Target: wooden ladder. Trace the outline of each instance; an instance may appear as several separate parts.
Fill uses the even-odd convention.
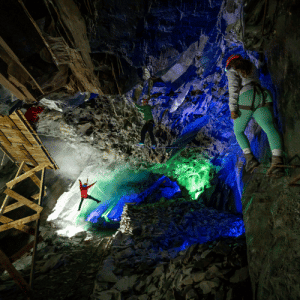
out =
[[[6,184],[7,188],[4,192],[6,196],[0,210],[0,228],[0,232],[13,228],[34,236],[34,241],[33,241],[25,246],[20,250],[9,258],[8,258],[4,252],[0,249],[0,271],[6,270],[13,279],[30,300],[33,296],[32,291],[37,243],[43,240],[41,236],[39,238],[39,232],[40,214],[43,209],[42,204],[42,197],[46,195],[44,184],[45,172],[45,168],[51,165],[50,163],[43,163],[33,168],[29,166],[23,161],[22,161],[16,174],[15,178]],[[38,200],[38,204],[26,198],[12,190],[15,185],[29,177],[33,180],[33,181],[40,189],[39,193],[32,196],[33,199]],[[20,258],[26,253],[32,249],[33,247],[33,253],[30,277],[30,281],[28,284],[25,280],[12,264],[14,262]],[[8,212],[24,206],[24,205],[35,211],[36,213],[30,216],[17,220],[13,220],[3,215]],[[14,198],[17,202],[7,206],[9,197]],[[35,227],[31,227],[24,224],[35,221],[36,221]],[[42,170],[41,180],[36,175],[36,173]],[[20,175],[24,170],[25,174]]]

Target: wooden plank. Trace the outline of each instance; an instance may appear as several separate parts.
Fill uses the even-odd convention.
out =
[[[9,274],[12,279],[16,282],[24,293],[29,296],[32,294],[30,287],[28,284],[20,274],[15,268],[12,264],[9,259],[1,249],[0,250],[0,263]]]
[[[25,147],[26,146],[20,145],[18,146],[20,150],[26,157],[32,161],[35,166],[39,165],[38,164],[34,158],[27,150]]]
[[[22,64],[17,56],[14,52],[3,39],[4,38],[0,37],[0,56],[1,58],[7,65],[12,66],[15,71],[13,74],[18,77],[18,74],[22,74],[23,79],[21,84],[21,82],[20,82],[10,74],[8,72],[8,80],[10,81],[17,86],[19,85],[21,90],[22,90],[25,95],[30,94],[30,93],[27,89],[23,84],[26,79],[31,82],[31,89],[36,89],[40,92],[40,96],[44,94],[41,88],[34,78],[33,77]],[[13,79],[9,78],[12,77]]]
[[[1,162],[1,166],[2,166],[6,155],[3,151],[3,157]]]
[[[3,132],[7,138],[14,139],[11,141],[26,144],[26,146],[32,147],[32,144],[30,140],[29,142],[28,136],[28,131],[26,134],[23,132],[18,128],[14,129],[3,126],[5,125],[0,125],[0,130],[3,131]]]
[[[40,193],[38,193],[30,197],[33,198],[34,200],[38,200],[39,198]],[[47,196],[47,192],[45,191],[43,196]]]
[[[6,147],[10,147],[11,145],[11,143],[8,139],[5,134],[1,129],[0,132],[0,140]]]
[[[1,74],[0,75],[0,84],[1,84],[8,89],[19,99],[24,101],[25,99],[26,101],[26,96],[15,86],[6,78]]]
[[[12,180],[6,184],[7,186],[7,187],[11,188],[17,183],[29,177],[30,177],[37,172],[48,166],[48,164],[41,164],[31,170],[22,175],[17,178]]]
[[[44,209],[39,205],[35,203],[34,203],[26,198],[15,192],[10,189],[6,189],[4,192],[6,194],[15,199],[24,204],[30,208],[38,212],[39,213]]]
[[[10,116],[10,117],[22,132],[24,135],[24,131],[27,136],[26,136],[30,141],[33,145],[33,143],[39,144],[38,143],[35,138],[34,140],[33,134],[34,135],[38,135],[37,134],[31,126],[29,122],[27,120],[28,124],[25,125],[17,116],[15,116],[13,112]]]
[[[18,129],[18,128],[14,122],[7,116],[3,115],[1,115],[0,118],[0,122],[4,128],[5,127],[7,129]]]
[[[12,162],[15,162],[14,156],[13,158],[12,156],[7,150],[4,146],[4,145],[0,143],[0,147],[1,149]]]
[[[0,226],[0,232],[5,231],[19,225],[22,225],[36,220],[40,217],[40,213],[38,213],[31,216],[27,217],[26,217],[22,219],[11,222]]]
[[[40,179],[34,174],[31,176],[30,177],[35,184],[39,187],[40,187]],[[27,165],[25,164],[23,168],[26,172],[27,172],[33,169],[31,168]]]
[[[15,203],[5,207],[3,214],[18,208],[23,206],[26,204],[19,202],[17,202]]]
[[[14,228],[23,232],[31,235],[35,235],[35,228],[30,226],[24,225],[18,225],[14,227]],[[4,216],[0,216],[0,222],[4,224],[11,223],[9,222],[15,221],[9,218]]]
[[[25,136],[26,135],[23,135],[21,131],[18,130],[16,133],[16,134],[22,141],[26,146],[31,147],[32,145],[29,141]]]
[[[9,196],[7,195],[4,200],[4,201],[0,210],[0,214],[1,216],[4,212],[4,210],[7,204],[7,202],[9,198]],[[23,160],[15,176],[15,178],[17,178],[21,172],[24,164],[24,162]]]
[[[13,263],[18,260],[22,257],[32,249],[34,245],[34,241],[32,241],[26,245],[16,253],[9,257],[10,262]],[[38,241],[38,243],[42,242],[43,240],[43,238],[40,234]],[[0,273],[4,271],[4,269],[0,264]]]
[[[44,152],[48,159],[51,164],[51,165],[45,168],[52,169],[58,169],[58,167],[54,160],[52,158],[47,150],[43,145],[41,141],[38,136],[39,135],[32,135],[35,139],[41,146],[41,150]],[[24,124],[25,125],[29,128],[29,126],[32,130],[30,131],[34,131],[33,130],[26,119],[23,114],[20,110],[16,110],[18,111],[13,112]]]
[[[36,222],[36,231],[34,243],[33,252],[31,269],[30,278],[30,282],[29,284],[32,289],[34,276],[35,270],[35,263],[37,247],[39,230],[40,222],[40,217]],[[42,205],[42,197],[44,193],[44,189],[45,173],[45,167],[42,171],[41,178],[41,182],[40,189],[38,205]]]

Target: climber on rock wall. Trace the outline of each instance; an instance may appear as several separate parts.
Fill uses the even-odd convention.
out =
[[[252,116],[261,127],[267,135],[272,152],[272,163],[269,172],[272,167],[272,176],[281,177],[285,174],[283,167],[274,167],[277,165],[283,165],[282,150],[282,143],[280,135],[274,125],[274,119],[272,111],[272,98],[270,92],[261,87],[256,67],[249,60],[243,59],[241,55],[231,55],[227,60],[225,70],[228,78],[229,96],[229,106],[231,113],[231,117],[234,121],[234,132],[237,140],[244,153],[246,160],[246,171],[251,172],[260,165],[260,164],[254,156],[250,148],[250,144],[244,132]]]
[[[102,202],[98,200],[91,196],[87,194],[87,190],[95,184],[97,182],[95,182],[92,184],[88,186],[88,179],[87,182],[82,185],[81,181],[79,180],[80,187],[81,193],[81,201],[79,206],[78,211],[80,211],[83,200],[88,198],[89,199],[96,201],[98,203]]]
[[[137,108],[144,114],[144,120],[146,120],[146,122],[142,129],[141,134],[141,143],[140,141],[139,145],[144,145],[145,136],[148,130],[150,137],[152,144],[152,148],[156,148],[156,144],[153,132],[154,122],[152,113],[152,109],[155,107],[148,104],[148,99],[149,98],[145,97],[144,98],[142,101],[143,105],[141,106],[135,103],[134,103]]]

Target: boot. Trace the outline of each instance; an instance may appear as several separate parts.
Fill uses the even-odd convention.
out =
[[[274,156],[273,154],[272,159],[272,161],[271,166],[267,172],[267,176],[270,176],[279,178],[285,175],[285,171],[284,168],[280,167],[274,167],[277,165],[284,165],[283,161],[283,157],[281,156]]]
[[[246,172],[248,172],[252,173],[254,169],[256,169],[260,164],[257,160],[252,153],[248,153],[250,154],[244,154],[246,159],[246,168],[245,166]]]

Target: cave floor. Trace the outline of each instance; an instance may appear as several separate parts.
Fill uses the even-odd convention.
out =
[[[110,236],[114,234],[116,230],[107,230],[97,233],[91,233],[81,232],[71,238],[58,236],[55,231],[52,224],[48,222],[41,227],[41,234],[45,240],[39,246],[36,258],[36,274],[33,283],[34,299],[61,300],[73,299],[88,300],[93,291],[94,282],[97,271],[101,263],[105,248]],[[27,298],[6,272],[0,278],[0,284],[1,300],[22,300]],[[31,255],[23,256],[16,267],[24,277],[27,282],[29,282],[31,263]]]

